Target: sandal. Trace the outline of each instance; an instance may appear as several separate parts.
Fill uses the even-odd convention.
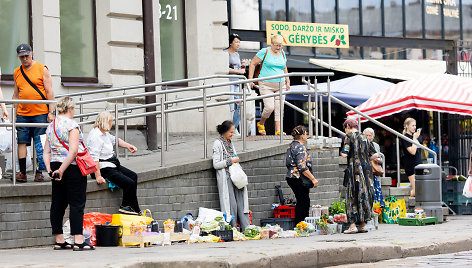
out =
[[[280,134],[280,130],[279,130],[275,132],[275,136],[279,136]],[[283,133],[284,137],[286,134],[284,131]]]
[[[88,244],[89,243],[84,242],[80,244],[74,243],[73,251],[78,251],[91,250],[95,250],[95,247]]]
[[[72,249],[72,245],[67,242],[60,243],[56,242],[54,245],[53,249],[56,250],[64,250],[68,249],[66,250]]]
[[[354,234],[358,232],[358,231],[357,227],[350,227],[349,229],[344,231],[344,234]]]
[[[262,135],[266,135],[265,126],[261,124],[259,122],[256,124],[258,133]]]

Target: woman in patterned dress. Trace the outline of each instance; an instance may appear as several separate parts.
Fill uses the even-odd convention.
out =
[[[367,232],[366,223],[371,219],[372,215],[373,196],[374,192],[373,187],[373,175],[370,160],[378,157],[373,144],[369,141],[365,135],[361,134],[358,130],[358,122],[354,119],[347,119],[343,125],[346,135],[344,142],[344,146],[341,152],[341,156],[348,159],[347,177],[346,206],[346,214],[351,227],[343,233],[350,234],[359,232],[362,233]],[[359,223],[359,229],[355,226]]]

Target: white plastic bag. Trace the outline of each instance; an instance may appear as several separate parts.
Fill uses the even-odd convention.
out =
[[[255,105],[255,101],[247,101],[246,104],[245,108],[246,118],[247,121],[251,121],[255,120],[256,112]],[[249,95],[246,96],[248,97],[253,97],[257,96],[257,92],[256,94],[254,90],[251,90],[251,94]]]
[[[198,216],[196,220],[196,222],[205,223],[214,221],[215,218],[219,217],[223,217],[223,212],[212,209],[204,208],[205,207],[200,207],[199,209]]]
[[[472,198],[472,176],[469,176],[466,181],[463,190],[463,195],[468,198]]]
[[[234,163],[229,167],[229,171],[231,179],[234,185],[239,189],[241,189],[248,185],[248,181],[247,176],[243,170],[239,163]]]
[[[0,153],[4,153],[11,152],[12,148],[12,128],[4,127],[0,127]],[[5,119],[5,123],[9,123],[9,121]]]

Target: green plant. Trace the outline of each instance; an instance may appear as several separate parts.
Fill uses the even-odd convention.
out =
[[[328,227],[328,224],[326,222],[322,221],[316,221],[315,224],[321,227]]]
[[[334,201],[332,202],[330,207],[329,208],[329,215],[331,215],[333,216],[337,214],[345,214],[346,210],[345,209],[345,204],[344,200],[340,201]]]

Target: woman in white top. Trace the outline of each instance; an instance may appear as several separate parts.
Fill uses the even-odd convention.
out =
[[[109,133],[113,123],[114,117],[107,111],[101,111],[97,117],[93,127],[87,138],[87,147],[89,152],[97,164],[97,171],[91,176],[96,178],[97,184],[102,184],[106,183],[105,178],[116,185],[123,189],[123,200],[118,212],[134,215],[138,215],[141,211],[139,207],[137,196],[137,174],[134,172],[122,166],[114,153],[115,137]],[[118,143],[119,147],[126,148],[132,153],[138,151],[136,147],[118,138]]]

